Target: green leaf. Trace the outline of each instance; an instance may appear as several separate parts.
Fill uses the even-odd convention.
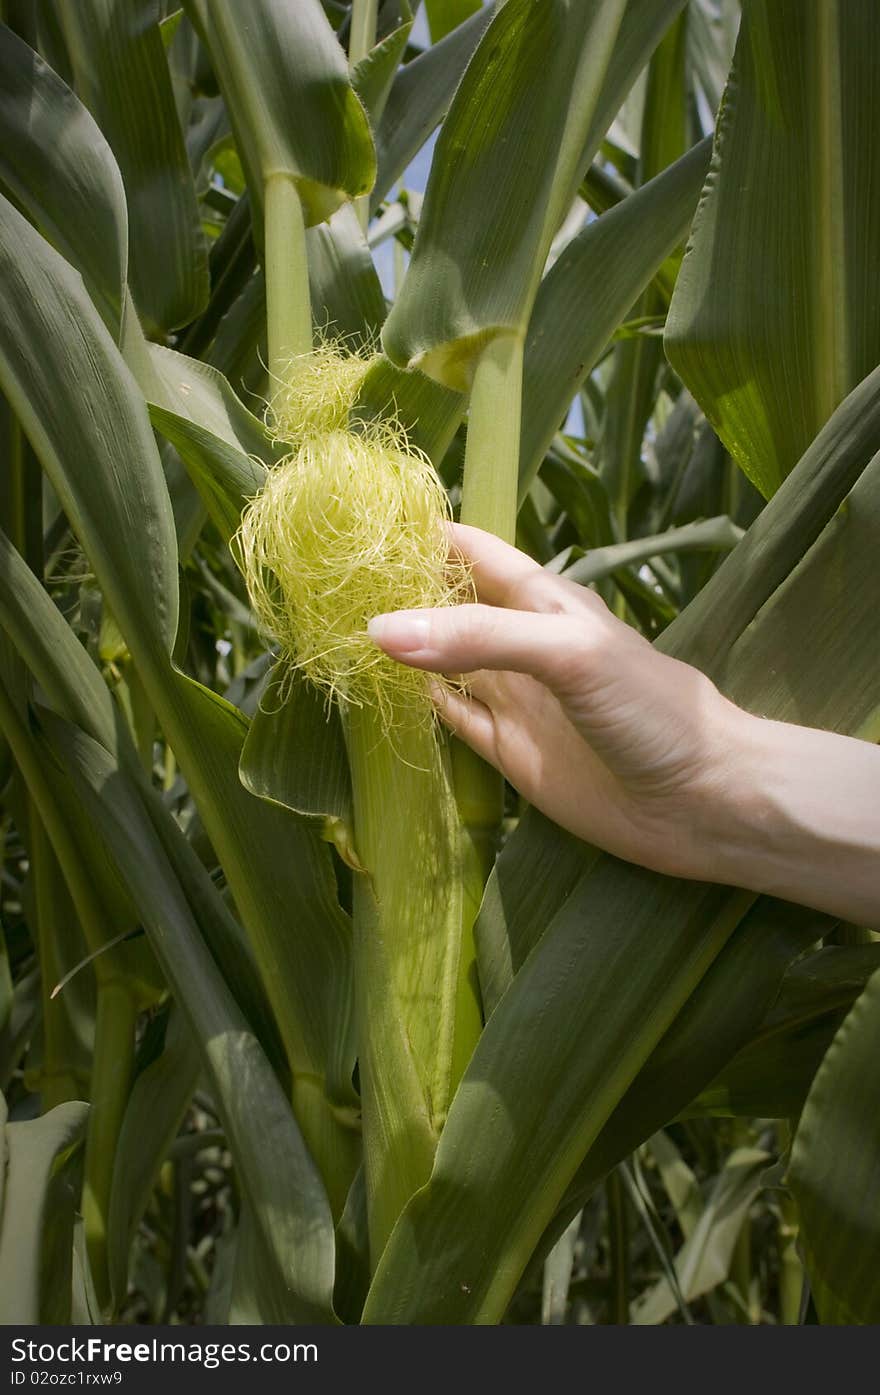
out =
[[[607,1173],[654,1132],[683,1111],[693,1098],[757,1029],[776,998],[791,961],[817,939],[828,926],[827,919],[802,908],[760,897],[739,926],[613,1111],[574,1176],[538,1250],[546,1251],[574,1213],[583,1207]]]
[[[135,1231],[147,1207],[158,1171],[175,1137],[198,1080],[202,1058],[191,1029],[179,1008],[174,1008],[167,1026],[162,1051],[136,1078],[129,1097],[118,1139],[114,1162],[108,1233],[108,1264],[114,1301],[119,1307],[127,1293],[129,1252]]]
[[[396,12],[392,19],[392,26],[355,68],[352,75],[352,81],[355,91],[369,114],[373,128],[379,123],[406,47],[413,23],[412,13],[408,0],[397,0]]]
[[[653,558],[671,553],[708,550],[732,551],[743,537],[743,531],[735,526],[727,516],[719,516],[671,529],[664,533],[592,549],[583,558],[564,568],[563,574],[569,579],[584,585],[588,585],[613,573],[620,568],[639,564]]]
[[[770,1155],[756,1148],[736,1148],[728,1157],[713,1185],[697,1224],[676,1257],[675,1266],[679,1287],[686,1301],[690,1302],[707,1294],[727,1280],[740,1230],[761,1187],[761,1176],[770,1161]],[[677,1310],[678,1300],[665,1276],[632,1307],[633,1325],[660,1325]]]
[[[464,69],[491,17],[491,6],[484,7],[437,44],[398,69],[376,131],[378,170],[370,201],[374,212],[397,179],[401,176],[446,113]]]
[[[337,1227],[337,1276],[334,1298],[336,1310],[343,1322],[354,1324],[359,1322],[370,1280],[367,1200],[365,1176],[363,1166],[355,1176],[344,1210]]]
[[[154,961],[142,940],[125,942],[126,933],[137,928],[133,908],[102,843],[89,825],[78,818],[77,800],[68,782],[40,748],[38,716],[30,704],[25,669],[19,671],[8,662],[6,644],[0,647],[0,721],[41,827],[24,824],[30,854],[36,862],[43,846],[37,847],[43,828],[61,869],[89,950],[94,957],[94,968],[99,983],[124,982],[130,997],[141,1010],[153,1005],[165,990]],[[41,939],[41,953],[46,954],[46,943]]]
[[[481,7],[481,0],[426,0],[425,8],[428,18],[432,44],[436,44]]]
[[[524,335],[550,241],[581,180],[580,160],[626,0],[604,0],[591,7],[550,0],[537,7],[529,0],[508,0],[494,16],[463,77],[437,143],[416,240],[403,288],[386,322],[382,342],[391,360],[402,366],[418,366],[448,386],[464,391],[469,385],[472,362],[488,340],[503,332]]]
[[[261,489],[267,465],[277,456],[261,423],[245,408],[221,373],[215,368],[162,346],[151,345],[149,351],[155,375],[149,410],[152,423],[178,450],[211,518],[223,538],[228,540],[238,528],[244,503]]]
[[[880,1236],[880,1188],[876,1161],[880,1152],[880,1077],[876,1068],[880,1049],[880,971],[874,975],[837,1032],[816,1075],[795,1134],[787,1180],[798,1204],[802,1239],[814,1300],[822,1321],[833,1325],[880,1322],[880,1274],[875,1260]]]
[[[206,43],[227,105],[252,198],[261,202],[265,180],[272,174],[287,173],[296,181],[308,225],[324,221],[344,200],[368,193],[375,177],[375,153],[367,116],[352,88],[345,56],[318,0],[298,0],[294,6],[283,0],[253,0],[244,8],[234,0],[188,0],[184,7]]]
[[[587,377],[621,321],[671,251],[687,234],[708,164],[710,142],[704,141],[602,216],[592,221],[570,242],[540,285],[529,325],[524,367],[519,497],[525,496],[579,385]]]
[[[339,708],[328,707],[313,685],[284,666],[270,675],[261,704],[254,717],[242,751],[240,770],[244,785],[258,797],[281,804],[301,814],[351,822],[351,781]]]
[[[87,109],[44,61],[5,26],[0,26],[0,180],[63,256],[79,269],[108,329],[118,340],[127,274],[128,244],[127,208],[121,175],[110,147]]]
[[[386,313],[384,294],[355,211],[350,205],[344,205],[326,222],[308,231],[306,238],[313,317],[317,330],[329,336],[352,340],[353,345],[374,345]]]
[[[711,170],[672,302],[666,333],[667,354],[735,460],[766,496],[772,495],[842,399],[880,360],[880,289],[873,271],[873,250],[880,238],[880,148],[873,136],[880,114],[876,75],[880,54],[880,33],[872,0],[854,0],[844,6],[817,0],[751,0],[745,7],[734,63],[720,115]]]
[[[5,290],[5,312],[0,338],[0,367],[7,395],[44,468],[51,457],[54,488],[75,533],[82,539],[118,625],[138,638],[135,648],[170,655],[178,623],[177,550],[170,504],[150,427],[136,385],[86,294],[79,277],[5,200],[0,201],[0,262]],[[94,418],[81,405],[91,392],[100,415]],[[85,370],[78,376],[76,355]],[[147,468],[136,468],[133,462],[147,462]]]
[[[454,1099],[441,1137],[430,1182],[405,1208],[379,1264],[365,1310],[365,1322],[498,1322],[518,1280],[589,1145],[659,1039],[669,1027],[749,906],[749,894],[672,881],[602,856],[559,911],[489,1019]],[[415,1265],[423,1277],[414,1283]]]
[[[465,400],[462,394],[441,385],[419,372],[408,372],[398,368],[383,356],[372,365],[364,377],[352,415],[356,419],[378,419],[391,415],[396,416],[406,430],[412,443],[427,454],[436,465],[440,463],[453,438],[464,413]]]
[[[67,1323],[70,1319],[71,1271],[75,1195],[63,1168],[65,1156],[80,1141],[88,1113],[88,1104],[77,1102],[63,1103],[39,1119],[8,1123],[6,1104],[0,1096],[0,1324]]]
[[[49,725],[53,748],[61,754],[87,811],[111,849],[138,908],[158,958],[202,1052],[203,1063],[215,1094],[242,1184],[256,1216],[267,1255],[271,1257],[275,1290],[283,1295],[287,1321],[331,1321],[334,1259],[333,1225],[327,1195],[276,1076],[212,960],[136,789],[95,741],[59,718]]]
[[[9,1015],[0,1033],[0,1089],[7,1089],[15,1071],[19,1068],[21,1058],[32,1039],[38,1023],[41,1002],[39,969],[35,967],[30,972],[20,977],[15,986]]]
[[[188,322],[203,308],[208,296],[207,251],[189,163],[176,110],[168,66],[158,25],[160,14],[158,0],[62,0],[57,9],[80,96],[91,111],[115,154],[124,182],[129,218],[129,278],[138,312],[150,332],[166,331]]]
[[[117,750],[118,716],[111,695],[97,668],[43,587],[4,533],[0,531],[0,625],[50,701],[61,714],[80,725],[110,750]]]
[[[880,945],[829,947],[805,956],[790,967],[781,984],[779,997],[754,1035],[701,1093],[686,1113],[787,1119],[799,1116],[813,1078],[839,1026],[873,972],[880,966]]]
[[[648,421],[656,403],[656,380],[664,361],[660,338],[640,336],[616,343],[613,353],[613,364],[606,393],[604,420],[599,453],[601,476],[622,536],[626,536],[629,507],[643,479],[642,446]],[[647,71],[641,126],[637,182],[642,184],[682,157],[687,148],[687,93],[685,75],[686,17],[680,13],[653,55]],[[668,306],[665,291],[654,285],[645,290],[629,313],[634,317],[663,317]]]

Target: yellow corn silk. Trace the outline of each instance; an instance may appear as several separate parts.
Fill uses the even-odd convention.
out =
[[[349,412],[370,361],[325,346],[292,361],[289,381],[280,386],[270,408],[275,438],[291,446],[290,453],[270,471],[262,491],[247,507],[236,542],[251,599],[262,627],[277,640],[286,659],[329,697],[343,705],[375,709],[384,731],[433,720],[424,675],[388,659],[369,638],[366,627],[370,617],[393,609],[452,605],[468,597],[469,573],[465,563],[450,556],[445,523],[450,514],[446,493],[428,458],[411,447],[401,427],[393,420],[348,427]]]
[[[359,1057],[371,1247],[378,1256],[404,1204],[430,1174],[436,1143],[461,1068],[480,1031],[470,931],[474,897],[464,893],[462,835],[452,790],[447,749],[436,722],[425,675],[387,658],[366,633],[373,615],[401,608],[448,606],[472,597],[469,568],[449,552],[447,495],[428,458],[413,448],[395,420],[349,426],[349,414],[369,362],[325,344],[293,361],[269,408],[273,433],[290,448],[245,511],[235,545],[259,622],[278,642],[286,661],[340,707],[347,743],[354,799],[354,846],[364,874],[355,876],[354,903],[357,1012],[361,1025]]]

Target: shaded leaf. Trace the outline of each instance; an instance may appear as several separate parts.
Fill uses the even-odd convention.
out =
[[[804,1249],[815,1302],[823,1322],[834,1324],[861,1323],[874,1324],[880,1321],[880,1275],[876,1262],[880,1222],[880,1181],[877,1162],[880,1152],[880,1075],[876,1069],[880,1047],[880,974],[876,972],[837,1032],[816,1075],[795,1134],[787,1180],[798,1203]]]
[[[0,1323],[13,1324],[66,1323],[70,1315],[71,1273],[75,1195],[63,1172],[63,1160],[82,1137],[89,1106],[79,1101],[62,1104],[36,1120],[8,1123],[5,1101],[0,1097],[0,1300]]]
[[[126,199],[121,175],[110,147],[86,107],[44,61],[5,26],[0,26],[0,180],[64,257],[80,270],[110,332],[119,339],[128,257],[128,233]]]
[[[328,709],[321,694],[300,675],[281,670],[270,676],[261,705],[253,719],[242,752],[240,768],[244,785],[254,794],[305,815],[337,819],[349,825],[351,818],[351,782],[341,720],[336,706]]]
[[[108,1232],[108,1265],[113,1296],[118,1308],[127,1293],[129,1250],[137,1227],[147,1206],[158,1171],[176,1134],[198,1079],[202,1058],[190,1027],[178,1008],[174,1008],[168,1024],[161,1053],[136,1078],[130,1093],[118,1138],[114,1161]]]
[[[124,182],[129,220],[129,279],[140,316],[151,331],[167,330],[190,321],[206,303],[208,294],[207,252],[190,167],[176,110],[169,71],[158,24],[160,15],[158,0],[61,0],[57,10],[80,96],[92,112],[115,155]]]
[[[451,388],[467,389],[473,360],[488,340],[503,332],[524,334],[550,241],[581,180],[580,160],[626,0],[602,0],[594,6],[572,6],[552,0],[537,7],[529,0],[508,0],[495,14],[463,76],[437,142],[414,248],[404,284],[382,332],[386,353],[399,366],[419,367]]]
[[[288,173],[296,180],[308,225],[325,220],[345,199],[369,193],[375,175],[375,154],[367,116],[351,86],[346,59],[318,1],[254,0],[245,8],[231,0],[187,0],[184,7],[207,45],[229,112],[252,199],[262,204],[264,182],[270,174]]]
[[[330,1321],[334,1261],[332,1216],[324,1187],[275,1074],[212,961],[190,909],[169,868],[167,858],[134,786],[91,738],[58,718],[49,725],[53,748],[60,753],[89,813],[110,847],[137,905],[154,949],[201,1050],[204,1067],[211,1082],[242,1183],[251,1202],[274,1273],[268,1284],[278,1294],[288,1321]]]
[[[830,6],[822,0],[754,0],[745,7],[733,67],[719,118],[711,169],[672,302],[666,333],[666,352],[734,459],[767,497],[777,488],[844,397],[880,360],[880,287],[872,269],[872,251],[880,237],[880,147],[873,136],[880,114],[876,72],[880,56],[880,33],[872,0]]]
[[[520,498],[526,493],[581,381],[589,374],[615,330],[669,253],[686,236],[708,164],[709,141],[696,146],[674,164],[587,226],[570,242],[540,285],[529,325],[524,368],[520,479]]]
[[[680,1289],[685,1299],[690,1302],[710,1292],[727,1279],[739,1233],[762,1184],[761,1177],[770,1159],[768,1154],[758,1149],[737,1148],[730,1154],[712,1188],[696,1225],[676,1257],[675,1268]],[[665,1276],[632,1307],[632,1320],[635,1325],[660,1324],[676,1311],[679,1303]]]

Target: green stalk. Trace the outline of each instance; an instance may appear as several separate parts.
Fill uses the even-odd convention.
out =
[[[128,1099],[134,1063],[137,1003],[129,985],[118,977],[103,980],[99,977],[95,1045],[90,1092],[91,1100],[86,1145],[86,1159],[82,1204],[85,1233],[92,1276],[100,1305],[105,1311],[110,1302],[111,1294],[108,1265],[108,1228],[112,1185],[118,1138]]]
[[[804,1285],[804,1270],[797,1248],[799,1229],[799,1216],[797,1202],[789,1192],[783,1192],[780,1201],[780,1217],[778,1229],[779,1267],[779,1320],[782,1325],[799,1325]],[[791,1146],[792,1129],[786,1120],[777,1122],[777,1138],[780,1154],[785,1154]]]
[[[524,341],[518,335],[497,335],[488,342],[477,363],[470,398],[469,419],[462,488],[461,521],[493,533],[512,545],[515,540],[516,529]]]
[[[624,1192],[619,1169],[615,1169],[606,1180],[606,1194],[608,1221],[609,1265],[609,1323],[616,1325],[628,1325],[630,1316],[629,1297],[630,1268],[629,1261],[629,1225],[626,1196]]]
[[[731,1263],[730,1278],[741,1299],[741,1317],[749,1324],[759,1319],[754,1319],[751,1310],[752,1248],[752,1230],[751,1221],[747,1212],[744,1218],[734,1249]],[[745,1119],[734,1119],[731,1137],[735,1147],[748,1147],[752,1142],[750,1125]]]
[[[462,488],[461,522],[491,532],[510,543],[515,541],[517,512],[524,341],[518,335],[499,335],[488,342],[477,363],[472,386]],[[460,742],[452,740],[455,791],[462,821],[474,848],[475,874],[484,884],[494,864],[504,810],[504,782],[501,775]]]
[[[347,717],[346,732],[354,796],[355,836],[358,858],[366,871],[355,878],[354,913],[359,1055],[370,1244],[374,1266],[404,1205],[429,1176],[436,1146],[463,1058],[469,1056],[481,1026],[474,998],[469,1016],[458,992],[463,908],[460,833],[445,753],[432,729],[400,722],[386,735],[375,712],[354,708]]]
[[[37,951],[40,970],[43,1040],[43,1057],[40,1081],[42,1110],[47,1112],[59,1104],[82,1098],[83,1092],[76,1073],[77,1044],[64,1000],[50,995],[63,973],[58,953],[58,942],[62,919],[69,905],[58,894],[58,870],[55,856],[36,808],[31,806],[29,820],[29,859],[33,884],[37,927]]]
[[[308,353],[312,347],[312,323],[303,209],[296,182],[290,174],[281,171],[266,178],[264,189],[265,219],[265,270],[267,305],[268,364],[271,382],[276,383],[283,379],[291,358]]]

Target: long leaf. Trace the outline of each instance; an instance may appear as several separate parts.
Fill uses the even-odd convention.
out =
[[[642,478],[641,453],[646,426],[656,399],[655,383],[663,361],[662,344],[657,337],[637,336],[621,340],[614,348],[613,365],[605,397],[605,409],[600,448],[600,472],[622,535],[628,535],[627,515]],[[687,98],[685,76],[686,17],[680,14],[654,53],[647,71],[641,126],[637,182],[644,183],[681,158],[687,147]],[[666,311],[666,295],[655,285],[642,294],[629,313],[635,318],[661,316]]]
[[[707,1114],[789,1119],[798,1117],[817,1070],[838,1028],[873,972],[880,968],[880,945],[829,947],[796,962],[783,979],[778,1000],[756,1032],[687,1110],[688,1115]]]
[[[95,739],[138,784],[154,826],[217,963],[274,1064],[282,1060],[276,1028],[248,946],[241,929],[173,817],[144,774],[126,727],[96,666],[40,583],[0,532],[0,623],[38,686],[42,701]],[[102,964],[112,965],[116,957],[132,966],[132,944],[102,957]]]
[[[429,21],[432,42],[437,43],[480,8],[481,0],[426,0],[426,10]]]
[[[159,0],[62,0],[57,8],[80,96],[93,113],[119,164],[126,192],[130,229],[130,279],[137,308],[146,325],[153,330],[169,330],[192,319],[202,308],[208,296],[207,253],[190,167],[176,110],[168,67],[158,26]]]
[[[589,374],[619,324],[669,253],[687,234],[708,164],[710,143],[706,140],[599,218],[591,222],[567,246],[541,284],[529,325],[524,366],[520,469],[520,498],[525,495],[581,381]]]
[[[667,354],[735,459],[765,495],[772,495],[842,399],[880,360],[880,294],[871,251],[880,239],[880,147],[873,136],[880,114],[876,72],[880,56],[880,33],[872,0],[850,0],[844,5],[817,0],[747,0],[732,70],[719,118],[712,167],[674,294],[665,336]]]
[[[876,1324],[880,1319],[880,1276],[876,1262],[880,1225],[880,1190],[877,1161],[880,1144],[880,1076],[876,1070],[880,1043],[880,973],[875,973],[836,1035],[813,1082],[794,1140],[788,1180],[798,1204],[805,1252],[814,1297],[822,1322],[834,1324],[861,1323]]]
[[[8,1123],[6,1104],[0,1096],[0,1323],[14,1324],[64,1323],[70,1321],[70,1267],[75,1199],[72,1187],[56,1171],[62,1158],[81,1138],[89,1107],[82,1102],[63,1103],[39,1119]]]
[[[633,1152],[649,1134],[683,1112],[716,1071],[748,1040],[777,996],[790,962],[830,927],[824,917],[794,906],[761,898],[747,914],[616,1107],[576,1172],[538,1249],[541,1254],[549,1247],[573,1214],[583,1207],[609,1170]]]
[[[403,287],[383,330],[383,344],[390,358],[401,366],[418,366],[448,386],[464,391],[469,385],[471,362],[489,339],[502,332],[524,334],[550,241],[580,182],[580,161],[626,1],[604,0],[592,7],[551,0],[537,7],[528,0],[509,0],[497,11],[462,79],[438,140],[414,249]]]
[[[355,67],[352,78],[354,88],[368,113],[374,128],[380,120],[386,104],[412,28],[413,16],[408,0],[398,0],[393,9],[386,6],[381,20],[390,26],[370,51]]]
[[[157,955],[197,1041],[223,1117],[228,1139],[276,1275],[275,1290],[285,1295],[288,1321],[331,1321],[334,1259],[333,1225],[327,1195],[276,1076],[213,963],[190,910],[171,873],[164,852],[136,790],[97,743],[74,727],[54,717],[48,725],[54,751],[59,751],[89,813],[109,844],[137,904]]]
[[[491,17],[491,8],[485,6],[443,39],[399,69],[392,85],[376,134],[378,168],[375,185],[370,200],[372,209],[377,208],[393,184],[403,173],[446,113],[464,69]]]
[[[233,0],[187,0],[185,8],[207,45],[228,108],[252,199],[261,201],[264,181],[270,174],[287,173],[296,180],[308,224],[324,221],[344,200],[368,193],[375,177],[375,154],[367,117],[351,85],[346,59],[318,0],[300,0],[293,6],[282,0],[254,0],[244,8]]]
[[[730,1154],[713,1186],[697,1225],[676,1256],[675,1267],[681,1292],[688,1302],[704,1296],[726,1280],[729,1274],[736,1243],[744,1222],[761,1186],[761,1175],[770,1161],[770,1156],[761,1150],[752,1148],[737,1148]],[[676,1311],[677,1297],[665,1276],[633,1308],[633,1324],[660,1324]]]
[[[260,490],[267,466],[276,454],[261,423],[245,408],[218,369],[161,346],[151,346],[149,351],[154,372],[149,410],[152,424],[176,447],[185,463],[207,511],[223,538],[228,539],[237,529],[245,502]]]
[[[146,1210],[157,1173],[176,1134],[197,1082],[201,1066],[201,1053],[189,1027],[179,1009],[175,1009],[168,1024],[162,1051],[137,1077],[131,1092],[119,1136],[113,1171],[108,1238],[108,1265],[113,1296],[117,1307],[123,1302],[127,1291],[129,1253],[135,1230]]]
[[[46,237],[82,274],[110,332],[119,338],[128,258],[128,218],[123,182],[113,153],[89,112],[49,66],[6,26],[0,26],[0,180],[32,217]]]

